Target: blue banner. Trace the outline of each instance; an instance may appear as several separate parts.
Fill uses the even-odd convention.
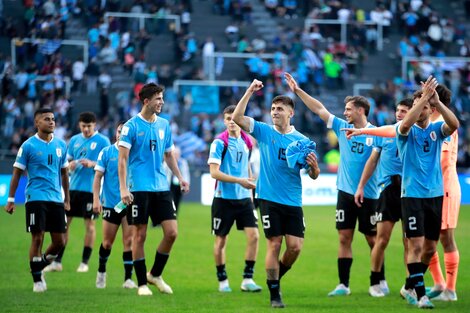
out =
[[[8,196],[9,188],[11,177],[11,175],[0,175],[0,205],[6,205]],[[25,192],[27,181],[27,177],[25,176],[21,176],[15,196],[15,203],[24,203],[25,201]]]
[[[219,86],[181,86],[182,97],[185,97],[189,92],[192,98],[191,111],[193,113],[199,113],[218,114],[220,109]]]

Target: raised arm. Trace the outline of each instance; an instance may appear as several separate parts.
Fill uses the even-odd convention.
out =
[[[325,107],[321,102],[314,98],[309,95],[299,87],[292,75],[286,72],[284,76],[292,92],[294,92],[304,103],[311,111],[317,115],[327,124],[329,118],[331,114]]]
[[[434,95],[435,89],[438,85],[436,79],[431,76],[424,82],[426,83],[422,83],[422,90],[423,92],[421,97],[418,101],[409,111],[404,118],[399,127],[399,133],[403,135],[407,135],[413,125],[418,119],[422,111],[425,104],[428,103],[432,96]]]
[[[238,103],[232,115],[232,118],[235,123],[245,131],[249,132],[250,123],[248,117],[244,115],[245,113],[248,102],[253,93],[263,88],[263,84],[261,81],[254,79],[250,86],[247,89],[245,93]]]
[[[377,166],[380,155],[379,151],[373,150],[366,163],[359,182],[356,192],[354,196],[355,202],[358,207],[362,207],[363,200],[364,196],[364,188],[370,178],[375,170]]]
[[[433,96],[430,100],[430,104],[433,105],[442,116],[445,122],[443,126],[443,131],[446,136],[450,136],[459,126],[459,121],[453,112],[440,101],[438,96],[436,92],[435,92]]]
[[[386,125],[384,126],[372,128],[342,128],[341,130],[346,132],[346,135],[347,139],[351,139],[353,136],[364,135],[370,135],[380,137],[395,137],[396,135],[396,129],[394,125]]]

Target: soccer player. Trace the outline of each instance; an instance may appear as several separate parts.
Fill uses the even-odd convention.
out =
[[[444,188],[440,160],[443,141],[459,127],[459,122],[455,115],[440,101],[435,89],[437,85],[435,78],[429,77],[426,82],[422,84],[422,89],[414,94],[414,105],[397,128],[397,142],[399,153],[403,163],[402,184],[402,211],[406,237],[408,238],[408,253],[407,257],[409,276],[407,285],[413,289],[402,290],[409,303],[417,304],[419,308],[433,308],[433,305],[426,295],[423,276],[436,249],[436,245],[440,234]],[[444,121],[431,122],[430,116],[435,110],[439,111]],[[413,290],[416,294],[416,298],[413,297]]]
[[[259,292],[262,288],[253,281],[254,268],[258,251],[258,245],[259,235],[256,210],[251,199],[251,191],[255,186],[250,174],[249,161],[252,145],[250,139],[232,119],[232,114],[235,109],[235,105],[230,105],[223,110],[224,123],[227,130],[217,137],[211,145],[208,162],[212,178],[217,180],[211,211],[212,225],[212,231],[215,235],[214,253],[220,292],[231,292],[225,267],[226,261],[225,251],[228,235],[235,220],[238,230],[244,230],[247,240],[247,245],[245,253],[245,266],[241,290],[251,292]]]
[[[64,246],[65,242],[66,222],[65,211],[70,209],[69,194],[68,165],[66,157],[66,143],[62,140],[55,138],[53,134],[55,127],[54,115],[52,109],[42,108],[35,112],[34,119],[37,133],[24,142],[18,152],[10,184],[8,200],[4,210],[12,215],[15,209],[15,195],[21,175],[26,169],[28,177],[28,183],[26,189],[26,230],[32,234],[32,240],[29,252],[30,268],[34,283],[33,292],[43,292],[47,290],[46,282],[41,278],[43,269],[53,260]],[[51,243],[42,255],[41,251],[45,232],[50,232],[51,238]],[[61,187],[64,193],[63,198]]]
[[[152,291],[147,287],[147,282],[156,285],[161,293],[173,294],[171,287],[165,283],[161,276],[168,259],[169,254],[177,236],[177,230],[176,211],[174,206],[162,162],[165,161],[179,181],[183,192],[189,191],[189,183],[184,180],[178,167],[176,159],[173,153],[174,146],[168,121],[158,116],[164,103],[163,98],[164,87],[150,82],[144,86],[138,94],[143,106],[140,113],[126,122],[122,129],[119,145],[118,169],[121,200],[128,206],[127,218],[129,225],[134,225],[132,247],[133,262],[138,283],[138,295],[152,295]],[[154,225],[161,224],[163,232],[163,237],[157,249],[153,266],[150,272],[146,273],[144,246],[147,233],[147,227],[149,216]]]
[[[380,194],[379,203],[375,215],[377,223],[377,234],[376,241],[371,253],[371,270],[369,294],[374,297],[382,297],[387,294],[380,285],[380,273],[384,259],[384,253],[390,239],[394,225],[397,221],[401,219],[401,205],[400,201],[401,181],[402,164],[398,154],[396,139],[394,137],[380,139],[376,141],[377,145],[373,150],[363,170],[354,198],[357,206],[361,208],[364,197],[364,188],[375,169],[379,174],[379,182]],[[397,104],[395,113],[397,122],[401,122],[413,104],[413,99],[404,99]],[[365,134],[374,135],[374,131],[378,131],[381,128],[362,128],[355,135]],[[355,129],[345,128],[347,137],[352,135]],[[405,246],[405,256],[406,254],[406,244]]]
[[[253,93],[263,88],[263,83],[255,79],[248,88],[233,113],[232,118],[243,130],[252,134],[258,142],[260,153],[260,174],[256,188],[260,206],[261,218],[265,235],[267,239],[267,250],[265,263],[267,276],[267,285],[270,292],[271,307],[283,308],[284,304],[281,299],[280,288],[280,279],[291,267],[298,257],[303,246],[305,226],[302,209],[302,191],[300,169],[293,169],[288,167],[286,159],[286,149],[291,142],[308,139],[296,130],[290,122],[294,114],[294,103],[292,99],[286,96],[276,96],[272,101],[271,110],[272,126],[256,121],[252,118],[244,115],[249,100]],[[316,179],[320,172],[315,153],[308,153],[306,160],[309,166],[308,174],[312,179]],[[286,243],[286,249],[279,260],[283,237]]]
[[[437,251],[432,257],[429,265],[429,269],[434,281],[434,286],[428,295],[431,299],[446,301],[457,301],[456,289],[456,285],[459,262],[459,252],[455,240],[455,229],[457,224],[460,207],[461,191],[456,168],[458,143],[458,131],[454,131],[447,140],[443,142],[441,157],[441,165],[443,177],[444,191],[442,214],[442,220],[440,236],[440,241],[443,247],[444,253],[444,259],[446,275],[446,279],[444,279],[439,262],[439,257]],[[451,100],[451,91],[443,85],[439,85],[435,88],[440,100],[446,107],[449,107]],[[431,117],[432,122],[443,120],[442,116],[438,110],[435,110]]]
[[[346,120],[341,119],[330,113],[321,102],[310,96],[300,88],[295,80],[289,73],[285,73],[286,79],[292,91],[297,94],[311,111],[316,114],[326,123],[328,128],[332,128],[338,138],[340,150],[340,161],[337,184],[338,192],[338,198],[336,210],[336,226],[339,237],[339,246],[337,263],[339,276],[339,283],[334,290],[330,292],[328,296],[342,296],[351,294],[349,286],[350,271],[353,259],[352,250],[352,244],[356,222],[359,224],[359,232],[363,233],[371,250],[375,244],[376,228],[374,218],[379,196],[377,173],[374,172],[365,186],[362,207],[358,207],[355,202],[354,197],[362,171],[372,151],[375,139],[371,136],[357,136],[352,140],[348,140],[345,134],[341,129],[346,128],[376,127],[367,122],[370,105],[366,98],[359,96],[349,96],[345,98],[345,106],[344,115]],[[382,268],[380,277],[381,287],[388,293],[388,288]]]
[[[116,205],[120,202],[118,172],[118,146],[121,130],[123,126],[124,122],[118,122],[116,132],[116,143],[110,146],[105,147],[100,153],[95,168],[95,175],[93,183],[93,211],[96,215],[102,212],[103,218],[102,229],[103,227],[103,240],[100,246],[99,255],[99,266],[96,279],[96,288],[106,288],[106,264],[110,254],[119,226],[122,225],[123,254],[123,258],[125,273],[123,287],[129,289],[138,288],[131,278],[133,265],[131,245],[132,241],[132,233],[126,218],[127,208],[122,209],[119,213],[115,209]],[[100,191],[102,185],[101,200],[100,202]],[[101,184],[103,178],[103,183]]]
[[[90,112],[82,112],[79,116],[79,127],[81,132],[71,138],[68,146],[67,157],[70,163],[69,168],[71,172],[70,183],[70,211],[66,211],[67,217],[66,245],[69,238],[69,230],[74,217],[84,218],[85,230],[84,246],[82,254],[82,260],[77,269],[77,272],[88,272],[88,262],[90,258],[96,235],[95,224],[94,219],[100,215],[93,214],[93,190],[94,168],[100,151],[105,147],[110,145],[109,139],[96,130],[96,117],[94,113]],[[65,248],[64,247],[55,261],[48,266],[44,271],[61,271],[63,267],[61,263]]]

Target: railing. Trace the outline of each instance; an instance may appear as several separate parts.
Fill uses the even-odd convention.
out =
[[[402,57],[401,67],[402,75],[402,80],[408,80],[408,72],[407,67],[408,63],[413,62],[429,62],[435,65],[442,66],[442,69],[447,70],[457,69],[463,67],[468,63],[470,63],[470,57],[409,57],[405,56],[407,57]],[[414,79],[409,79],[412,81]]]
[[[16,64],[16,43],[17,41],[21,41],[25,43],[38,44],[48,43],[46,42],[50,40],[45,39],[27,38],[15,38],[11,39],[11,50],[12,64],[15,68]],[[85,40],[59,40],[61,45],[82,46],[83,48],[83,61],[85,65],[85,68],[88,64],[88,53],[89,55],[88,47],[89,49],[88,42]]]
[[[371,90],[375,87],[374,86],[373,84],[361,83],[355,83],[353,86],[353,95],[362,95],[361,92],[363,90],[367,90],[365,91]]]
[[[232,87],[246,87],[250,86],[251,82],[249,81],[237,81],[215,80],[175,80],[173,83],[173,87],[176,92],[178,92],[180,86],[211,86]]]
[[[146,19],[150,19],[154,20],[157,19],[161,19],[174,20],[175,22],[175,32],[179,32],[181,28],[181,25],[180,16],[178,15],[169,14],[161,17],[156,15],[157,14],[139,13],[135,13],[115,12],[106,12],[104,15],[105,22],[108,23],[108,18],[110,17],[129,18],[138,18],[139,20],[139,28],[144,30],[145,26],[145,21]]]
[[[347,22],[334,19],[312,19],[310,18],[305,20],[304,28],[309,29],[313,25],[340,25],[341,27],[340,36],[340,40],[342,44],[347,44],[347,34],[348,30],[347,29],[350,24],[357,24],[360,22]],[[376,25],[377,29],[377,39],[376,46],[378,51],[383,51],[383,26],[381,23],[377,23],[372,21],[364,21],[359,24],[368,25]]]
[[[215,52],[211,55],[206,57],[210,59],[209,68],[209,73],[208,78],[210,81],[215,80],[216,75],[215,73],[216,61],[217,57],[228,58],[245,59],[249,59],[255,57],[259,57],[263,59],[275,59],[277,56],[277,54],[269,53],[249,53],[227,52]],[[281,59],[282,57],[282,65],[284,70],[287,69],[287,56],[282,53]]]

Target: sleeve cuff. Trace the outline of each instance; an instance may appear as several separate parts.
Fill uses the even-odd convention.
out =
[[[327,126],[328,129],[331,129],[333,127],[333,123],[335,116],[332,114],[331,113],[328,119]]]
[[[131,144],[123,141],[119,141],[119,144],[118,145],[128,149],[130,150],[132,146]]]
[[[207,164],[216,164],[220,165],[221,164],[221,160],[216,158],[209,158]]]
[[[104,173],[105,172],[105,168],[101,166],[97,165],[95,165],[94,170],[97,171]]]
[[[18,162],[15,162],[13,165],[13,167],[20,168],[18,169],[25,170],[26,168],[26,166]]]

